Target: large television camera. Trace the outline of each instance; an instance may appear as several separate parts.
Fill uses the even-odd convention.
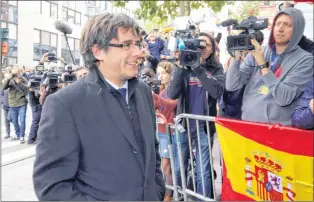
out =
[[[35,71],[36,69],[35,73],[31,74],[28,76],[29,82],[29,87],[34,89],[39,90],[41,81],[42,81],[43,76],[44,72],[44,70],[45,70],[43,65],[37,65]]]
[[[206,46],[206,41],[201,40],[196,38],[194,38],[194,34],[195,26],[189,24],[185,30],[176,30],[175,33],[174,37],[170,37],[170,39],[168,45],[168,49],[171,51],[175,51],[179,50],[180,52],[180,56],[179,60],[181,65],[187,68],[196,68],[200,66],[200,58],[201,54],[200,49],[204,49]]]
[[[72,67],[72,65],[67,65],[65,68],[63,78],[63,82],[66,83],[72,83],[76,81],[77,80],[76,76]]]
[[[227,38],[227,50],[230,51],[248,50],[252,50],[255,48],[254,47],[251,43],[251,39],[257,39],[255,40],[261,44],[263,43],[264,37],[263,33],[260,31],[268,27],[268,20],[267,18],[263,19],[258,19],[254,17],[255,18],[250,18],[243,20],[239,25],[237,20],[233,19],[229,19],[221,23],[223,27],[227,27],[233,25],[232,29],[235,30],[244,30],[239,35],[229,36]]]

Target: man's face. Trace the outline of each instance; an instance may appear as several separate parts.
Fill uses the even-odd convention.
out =
[[[201,53],[201,57],[204,61],[205,60],[211,55],[212,51],[212,45],[210,39],[206,36],[201,36],[197,39],[203,40],[201,41],[206,41],[206,47],[204,49],[200,49]]]
[[[141,57],[141,51],[142,47],[140,45],[140,36],[135,36],[131,28],[127,28],[119,27],[118,30],[118,37],[111,40],[110,43],[113,44],[124,44],[124,47],[109,47],[106,52],[103,50],[99,50],[94,54],[97,59],[100,60],[100,66],[101,68],[101,63],[103,60],[106,66],[103,67],[108,74],[112,77],[119,78],[122,82],[133,78],[137,76],[138,68],[139,61]]]
[[[77,79],[79,79],[87,75],[88,73],[88,69],[83,68],[85,69],[81,69],[77,71],[76,70],[76,75]]]
[[[292,39],[293,29],[293,25],[291,16],[285,14],[281,14],[277,19],[275,23],[273,32],[273,36],[275,40],[275,43],[280,44],[286,44]]]

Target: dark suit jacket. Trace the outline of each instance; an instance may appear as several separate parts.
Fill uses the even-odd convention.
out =
[[[141,200],[150,201],[163,200],[165,185],[160,168],[160,158],[158,150],[158,142],[155,135],[156,127],[152,93],[147,85],[136,79],[129,80],[129,97],[134,96],[136,102],[145,148],[145,165],[140,161],[135,137],[130,135],[131,127],[122,109],[116,99],[109,91],[106,85],[96,69],[91,69],[88,75],[69,86],[53,94],[48,96],[43,108],[38,134],[38,139],[33,177],[35,193],[40,200],[61,200],[65,201],[102,200]]]

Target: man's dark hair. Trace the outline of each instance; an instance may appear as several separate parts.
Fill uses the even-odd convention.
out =
[[[134,34],[137,36],[140,36],[140,27],[136,21],[132,18],[124,14],[116,13],[107,13],[92,17],[84,27],[82,31],[80,43],[80,50],[84,60],[85,66],[88,68],[92,68],[97,60],[92,53],[92,49],[93,45],[97,45],[99,48],[103,48],[106,52],[107,51],[109,44],[111,40],[118,37],[118,28],[123,27],[123,28],[132,29]]]

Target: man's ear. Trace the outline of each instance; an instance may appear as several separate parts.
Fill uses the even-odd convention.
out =
[[[91,49],[94,56],[97,60],[103,60],[103,56],[105,53],[103,49],[101,48],[96,44],[95,43],[92,47],[92,49]]]

